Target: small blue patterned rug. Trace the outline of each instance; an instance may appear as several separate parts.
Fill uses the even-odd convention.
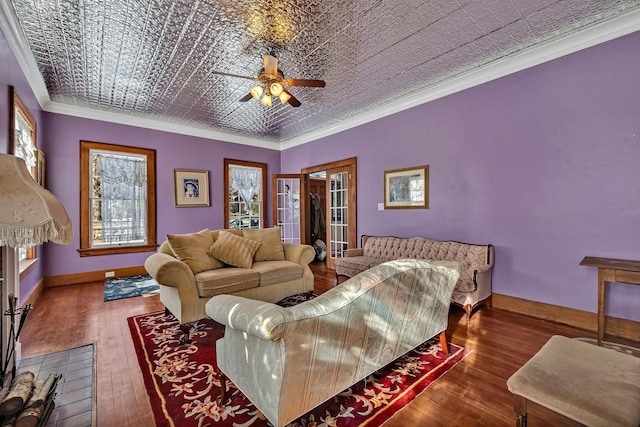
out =
[[[159,285],[150,275],[138,275],[136,276],[124,277],[120,278],[106,279],[104,286],[104,302],[109,301],[145,295],[159,292]]]

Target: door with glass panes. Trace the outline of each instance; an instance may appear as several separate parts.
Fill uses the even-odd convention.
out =
[[[281,233],[282,241],[286,243],[292,243],[303,244],[307,243],[305,228],[307,213],[307,205],[308,179],[305,175],[299,174],[272,174],[273,214],[273,219],[274,225],[281,227]]]
[[[326,258],[327,268],[335,269],[335,258],[342,257],[345,249],[357,247],[356,218],[356,158],[342,160],[302,169],[302,174],[272,174],[272,190],[273,224],[280,227],[283,242],[308,244],[313,246],[316,236],[311,231],[311,212],[312,206],[311,199],[309,174],[321,172],[326,177],[325,194],[321,198],[325,203],[323,214],[327,251]]]

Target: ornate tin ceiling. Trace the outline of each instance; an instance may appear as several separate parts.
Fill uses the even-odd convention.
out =
[[[192,126],[265,141],[284,142],[336,126],[356,116],[372,112],[399,99],[433,89],[447,81],[521,52],[575,34],[581,30],[640,9],[640,0],[360,0],[246,0],[11,0],[10,21],[16,20],[45,83],[51,102]],[[238,102],[254,84],[250,80],[213,74],[217,71],[255,77],[262,67],[262,54],[273,53],[286,77],[324,79],[326,88],[290,87],[290,91],[303,103],[299,108],[278,104],[268,108],[256,101]]]

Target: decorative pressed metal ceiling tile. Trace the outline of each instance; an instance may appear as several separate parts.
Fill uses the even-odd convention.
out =
[[[566,36],[640,6],[640,0],[432,0],[305,1],[301,0],[11,0],[16,16],[53,101],[206,128],[272,141],[285,141],[326,127],[441,83],[521,51]],[[290,91],[302,102],[301,108],[278,104],[266,109],[255,100],[238,102],[254,84],[251,80],[217,74],[221,72],[257,78],[264,54],[275,55],[286,77],[326,80],[326,88],[290,87]]]

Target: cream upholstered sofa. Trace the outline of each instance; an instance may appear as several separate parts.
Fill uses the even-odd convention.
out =
[[[205,304],[213,296],[220,294],[233,294],[264,301],[276,302],[287,296],[313,290],[314,277],[309,265],[316,253],[311,246],[281,242],[279,227],[264,229],[226,230],[212,230],[206,229],[196,233],[184,234],[169,234],[156,253],[149,256],[145,262],[145,269],[160,284],[160,301],[183,325],[206,317]]]
[[[416,347],[428,339],[446,331],[451,295],[462,268],[460,263],[448,263],[449,267],[432,265],[424,260],[404,259],[384,263],[357,275],[314,299],[289,308],[230,295],[215,296],[206,305],[206,313],[216,321],[226,325],[224,337],[216,342],[218,368],[266,417],[275,426],[283,426]]]
[[[492,270],[494,263],[494,249],[492,245],[480,245],[451,241],[442,241],[432,240],[420,237],[405,238],[372,236],[362,235],[361,248],[348,249],[342,258],[335,258],[336,276],[352,277],[357,274],[383,262],[400,258],[410,258],[445,261],[447,260],[463,262],[464,267],[452,296],[452,302],[464,308],[468,325],[473,309],[484,301],[490,302],[490,297],[492,293]]]

